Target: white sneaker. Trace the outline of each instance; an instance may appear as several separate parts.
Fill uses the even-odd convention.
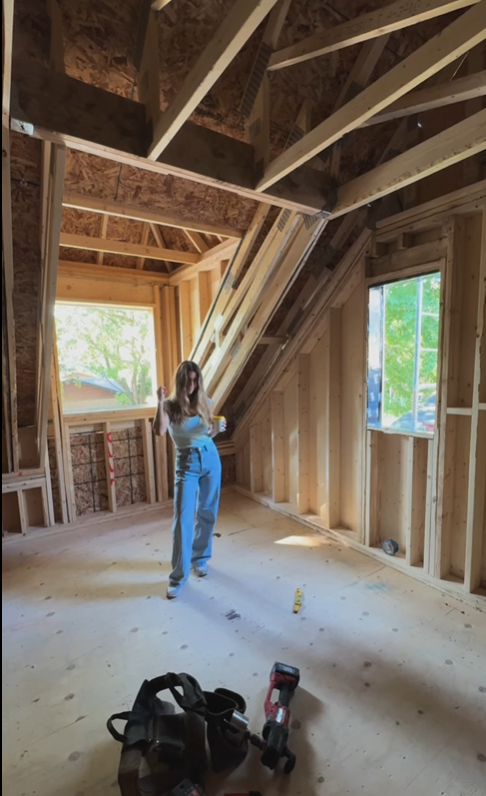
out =
[[[197,577],[201,578],[206,577],[208,573],[208,569],[206,564],[195,564],[194,567],[194,571]]]
[[[167,589],[166,595],[168,600],[170,600],[174,599],[180,594],[181,588],[180,586],[171,586],[169,585]]]

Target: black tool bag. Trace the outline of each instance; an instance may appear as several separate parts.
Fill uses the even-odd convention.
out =
[[[112,737],[123,744],[119,769],[118,780],[122,796],[164,796],[186,778],[203,785],[203,778],[207,765],[205,734],[206,699],[197,681],[191,675],[169,673],[142,684],[131,711],[115,714],[108,720],[107,726]],[[172,703],[163,701],[157,695],[168,689],[183,712],[177,713]],[[112,723],[117,720],[126,721],[124,734],[117,731]]]

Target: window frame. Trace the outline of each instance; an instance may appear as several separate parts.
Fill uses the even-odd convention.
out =
[[[54,336],[55,358],[55,375],[57,380],[59,401],[63,421],[71,426],[77,423],[83,424],[90,421],[98,423],[108,420],[116,421],[149,418],[154,416],[156,409],[156,399],[154,395],[154,405],[113,408],[87,409],[76,411],[65,410],[63,403],[59,363],[59,352],[56,332]],[[113,309],[132,310],[137,311],[146,310],[151,312],[153,321],[154,343],[153,359],[154,373],[157,383],[161,383],[162,367],[160,343],[160,322],[157,318],[157,313],[159,309],[157,302],[143,302],[116,300],[111,300],[104,298],[85,298],[67,297],[57,294],[55,304],[102,307]]]
[[[443,338],[443,316],[444,298],[446,287],[444,280],[446,263],[445,258],[399,270],[374,276],[368,276],[365,280],[365,317],[366,321],[365,330],[366,337],[365,346],[365,397],[364,408],[366,433],[379,432],[385,434],[422,438],[433,440],[437,435],[440,427],[441,409],[441,396],[440,392],[441,382]],[[435,427],[433,432],[419,431],[383,427],[370,425],[368,418],[369,332],[369,325],[370,289],[418,278],[430,276],[434,274],[440,274],[439,315],[437,357],[436,401],[435,420]]]

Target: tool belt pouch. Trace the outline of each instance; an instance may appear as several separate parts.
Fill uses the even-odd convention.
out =
[[[204,692],[207,706],[206,714],[208,743],[210,748],[212,768],[215,772],[221,772],[227,769],[236,767],[244,761],[248,752],[248,741],[246,737],[242,738],[232,732],[230,724],[233,712],[238,711],[241,715],[246,713],[246,703],[242,696],[228,689],[220,688],[212,692]]]
[[[191,675],[169,673],[163,676],[143,683],[136,698],[131,711],[115,714],[107,722],[108,729],[113,738],[123,744],[118,775],[118,782],[122,796],[164,796],[186,778],[201,785],[207,765],[205,738],[205,724],[206,700],[198,683]],[[177,712],[173,704],[160,699],[157,694],[168,689],[183,712]],[[115,720],[126,721],[124,733],[118,732],[114,726]]]

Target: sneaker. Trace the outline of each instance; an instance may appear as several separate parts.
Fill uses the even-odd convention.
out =
[[[181,588],[180,586],[176,585],[173,586],[169,585],[167,589],[166,595],[168,600],[170,600],[174,599],[180,594]]]
[[[201,578],[206,577],[208,573],[208,569],[206,564],[195,564],[194,567],[194,571],[197,577]]]

